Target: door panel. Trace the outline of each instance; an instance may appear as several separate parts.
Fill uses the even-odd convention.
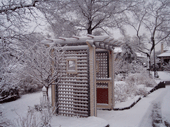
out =
[[[97,103],[103,103],[108,104],[108,88],[97,88]]]

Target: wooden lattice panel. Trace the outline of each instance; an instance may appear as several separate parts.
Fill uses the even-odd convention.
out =
[[[109,68],[108,56],[108,52],[106,51],[102,51],[104,52],[96,52],[96,77],[99,78],[108,78],[109,77],[109,73],[108,68],[109,70],[108,66]]]
[[[56,87],[56,102],[58,106],[57,113],[61,115],[68,116],[75,116],[86,117],[90,115],[89,104],[89,87],[88,61],[88,55],[87,50],[77,50],[75,51],[66,51],[65,54],[65,58],[66,58],[63,64],[62,65],[62,70],[61,72],[62,76],[59,83]],[[77,72],[72,74],[67,72],[67,59],[69,58],[73,58],[76,57],[77,67]]]
[[[108,88],[108,82],[98,82],[96,83],[97,87],[98,88]]]

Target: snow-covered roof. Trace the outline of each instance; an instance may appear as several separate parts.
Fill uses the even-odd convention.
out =
[[[170,57],[170,50],[169,50],[165,52],[160,54],[161,55],[156,56],[159,57]]]
[[[58,39],[47,39],[42,41],[42,43],[53,45],[60,44],[62,46],[66,46],[64,45],[71,46],[78,46],[85,45],[89,44],[93,46],[93,45],[97,47],[98,48],[110,50],[114,49],[115,47],[119,47],[123,44],[119,41],[117,40],[113,40],[115,39],[108,36],[98,36],[88,35],[84,37],[79,37],[75,36],[71,38],[61,38],[61,37]]]
[[[137,57],[146,58],[147,58],[146,54],[137,52],[135,52],[137,56]]]
[[[166,46],[168,47],[164,48],[164,51],[170,51],[170,46]]]

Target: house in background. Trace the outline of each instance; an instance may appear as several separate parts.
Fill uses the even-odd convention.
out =
[[[169,63],[170,61],[170,46],[166,46],[164,49],[163,44],[161,44],[161,54],[157,55],[157,58],[160,58],[161,63],[160,64],[160,68],[162,68],[162,66]]]
[[[144,67],[148,67],[148,59],[146,54],[139,52],[135,52],[137,57],[137,62],[138,60],[140,65],[141,63]]]

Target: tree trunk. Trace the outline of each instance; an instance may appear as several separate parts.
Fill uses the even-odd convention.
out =
[[[49,86],[47,86],[46,89],[47,100],[49,101],[49,97],[48,92]]]
[[[87,28],[87,33],[90,34],[92,34],[92,21],[89,21],[88,26],[89,24],[88,30]]]

